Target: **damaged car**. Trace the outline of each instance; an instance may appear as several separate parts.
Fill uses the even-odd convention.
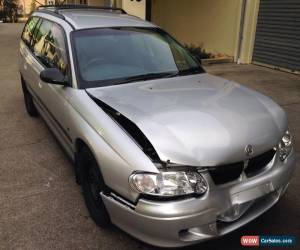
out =
[[[231,81],[206,73],[197,60],[181,45],[165,31],[153,24],[127,14],[122,9],[76,6],[42,6],[30,16],[24,28],[20,43],[20,74],[26,109],[30,117],[41,115],[74,164],[76,180],[82,187],[83,196],[90,215],[98,226],[104,227],[112,223],[136,238],[153,245],[165,247],[177,247],[189,245],[224,235],[248,223],[273,206],[286,191],[295,167],[295,155],[286,115],[282,108],[266,96]]]

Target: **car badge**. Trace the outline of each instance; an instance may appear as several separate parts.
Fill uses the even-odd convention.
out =
[[[254,151],[253,146],[249,144],[249,146],[248,144],[245,148],[245,152],[247,156],[249,156],[253,155]]]

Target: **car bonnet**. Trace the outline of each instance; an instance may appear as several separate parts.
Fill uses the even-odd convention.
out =
[[[225,79],[207,74],[193,75],[123,84],[112,86],[87,89],[88,94],[109,106],[124,116],[136,125],[152,144],[159,157],[163,161],[192,166],[213,166],[240,161],[246,159],[245,147],[250,144],[253,148],[253,157],[262,153],[276,146],[281,137],[287,128],[287,121],[285,113],[280,107],[269,98],[257,92]]]

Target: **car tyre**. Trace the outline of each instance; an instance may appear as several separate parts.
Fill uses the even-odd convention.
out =
[[[25,81],[21,78],[23,94],[24,96],[24,100],[27,113],[32,117],[36,117],[38,116],[38,112],[33,101],[33,99],[31,95],[26,86]]]
[[[78,162],[80,169],[81,176],[80,176],[83,195],[88,210],[91,217],[99,227],[106,227],[110,225],[110,218],[100,194],[102,192],[107,192],[107,187],[104,182],[103,178],[97,163],[94,157],[90,151],[87,147],[83,147],[79,153]]]

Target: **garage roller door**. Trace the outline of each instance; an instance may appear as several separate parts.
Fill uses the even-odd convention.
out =
[[[300,0],[261,0],[260,4],[257,27],[253,57],[253,62],[261,64],[270,65],[276,68],[282,68],[294,71],[300,71]]]

